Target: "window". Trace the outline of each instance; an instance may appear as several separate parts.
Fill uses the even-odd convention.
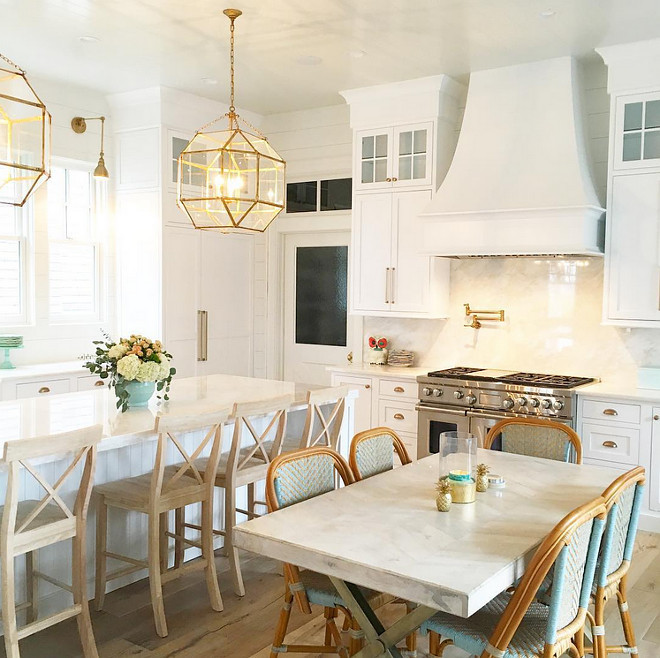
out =
[[[63,322],[94,320],[99,317],[99,293],[100,247],[97,235],[96,216],[100,206],[105,202],[101,183],[94,180],[89,170],[57,167],[53,167],[51,178],[47,183],[48,209],[49,276],[49,314],[52,320]]]
[[[352,179],[347,177],[342,179],[328,179],[288,183],[287,190],[286,212],[290,214],[304,212],[350,210],[352,206]]]
[[[19,325],[27,322],[26,308],[27,304],[27,269],[26,265],[27,253],[27,246],[25,236],[25,230],[27,222],[22,221],[29,211],[31,205],[29,201],[23,209],[8,205],[0,204],[0,325]]]

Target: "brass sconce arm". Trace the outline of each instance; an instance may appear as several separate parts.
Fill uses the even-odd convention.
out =
[[[98,120],[101,122],[101,145],[99,161],[93,173],[94,178],[109,178],[109,174],[104,161],[104,128],[106,117],[104,116],[83,118],[85,117],[76,116],[71,121],[71,126],[73,131],[78,134],[82,134],[86,132],[87,126],[87,121]]]
[[[464,303],[465,311],[465,316],[472,319],[469,324],[463,326],[479,329],[482,325],[482,321],[495,321],[504,322],[505,318],[505,309],[495,310],[481,310],[471,309],[469,303]]]

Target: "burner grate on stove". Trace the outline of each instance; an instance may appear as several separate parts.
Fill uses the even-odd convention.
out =
[[[517,384],[544,387],[566,389],[580,386],[594,382],[594,378],[571,376],[553,375],[519,372],[503,377],[498,381],[508,384]]]
[[[428,374],[429,377],[460,377],[469,374],[482,371],[482,368],[460,367],[454,367],[446,369],[430,372]]]

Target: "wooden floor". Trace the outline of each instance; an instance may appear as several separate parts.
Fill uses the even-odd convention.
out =
[[[213,612],[209,607],[205,586],[199,574],[191,574],[165,587],[165,604],[170,634],[162,640],[155,633],[149,600],[148,582],[144,580],[107,596],[105,611],[92,614],[100,658],[120,658],[136,656],[147,658],[268,658],[272,635],[282,599],[283,583],[276,563],[260,558],[246,556],[244,562],[246,596],[241,600],[231,592],[225,558],[217,558],[218,569],[225,609],[222,613]],[[635,625],[640,658],[660,658],[660,535],[640,532],[629,579],[631,589],[629,603]],[[21,658],[78,658],[81,654],[75,622],[65,622],[21,642]],[[323,622],[321,615],[306,616],[296,611],[294,606],[290,630],[298,643],[315,643],[322,632]],[[621,636],[615,604],[610,604],[610,618],[607,624],[608,632],[613,629],[613,642]],[[385,619],[398,617],[403,611],[402,605],[392,605],[381,611]],[[465,653],[451,647],[445,653],[446,658],[466,657]],[[424,655],[425,639],[420,637],[420,656]],[[3,647],[0,656],[5,656]]]

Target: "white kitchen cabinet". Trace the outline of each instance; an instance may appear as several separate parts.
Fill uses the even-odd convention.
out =
[[[79,391],[94,390],[108,386],[108,379],[101,379],[96,375],[86,375],[76,377],[76,390]]]
[[[660,323],[660,172],[614,175],[611,180],[611,198],[608,215],[608,235],[606,251],[606,272],[605,307],[606,321],[624,324],[649,323]]]
[[[358,131],[355,137],[354,187],[356,191],[367,191],[377,189],[428,186],[432,183],[433,167],[433,147],[434,125],[432,121],[419,123]]]
[[[372,315],[390,315],[410,317],[446,317],[447,312],[449,285],[449,261],[418,254],[420,232],[418,215],[431,199],[431,190],[419,190],[393,193],[383,192],[356,195],[353,211],[351,309],[353,313]]]
[[[648,93],[617,95],[614,104],[614,118],[613,169],[618,170],[635,170],[660,167],[660,91]]]
[[[71,380],[68,378],[62,378],[60,379],[55,379],[36,381],[21,383],[17,383],[15,389],[15,395],[16,399],[21,399],[39,396],[67,393],[73,390],[71,386]]]
[[[660,406],[652,408],[652,419],[653,423],[652,428],[651,451],[651,464],[647,476],[649,480],[649,506],[651,510],[660,513]]]
[[[373,403],[372,399],[373,391],[373,381],[371,378],[348,375],[341,373],[333,373],[331,378],[332,386],[339,386],[346,385],[358,392],[358,396],[354,405],[354,431],[357,433],[372,428],[372,409]]]

